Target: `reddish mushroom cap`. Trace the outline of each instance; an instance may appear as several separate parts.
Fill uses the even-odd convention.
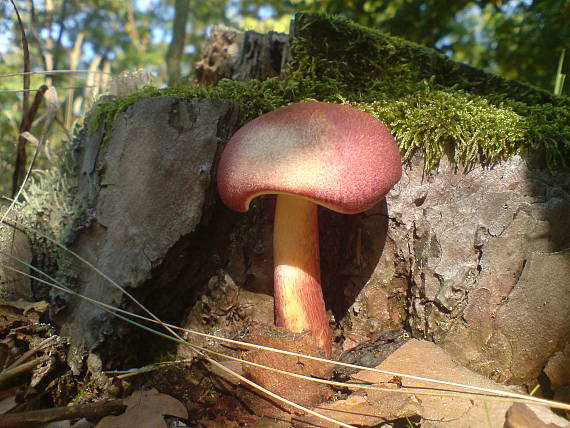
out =
[[[259,117],[240,128],[229,141],[221,157],[218,172],[218,187],[220,195],[225,204],[234,210],[244,212],[248,210],[251,200],[260,195],[277,193],[298,195],[338,212],[349,214],[365,211],[381,200],[401,177],[401,160],[398,146],[386,126],[374,117],[360,110],[348,106],[321,102],[304,102],[283,107]]]

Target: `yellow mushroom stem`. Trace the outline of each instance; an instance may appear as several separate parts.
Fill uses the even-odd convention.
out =
[[[306,199],[290,195],[278,194],[277,199],[274,224],[274,268],[275,322],[277,326],[286,328],[294,332],[302,332],[306,330],[310,330],[318,346],[324,350],[327,357],[331,357],[332,349],[332,336],[324,303],[320,278],[320,264],[317,205]]]

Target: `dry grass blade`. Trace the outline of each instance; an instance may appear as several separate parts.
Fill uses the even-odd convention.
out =
[[[30,130],[44,95],[48,89],[48,85],[42,85],[37,91],[31,106],[28,113],[24,117],[21,124],[20,129],[20,133],[26,132]]]
[[[369,371],[392,376],[427,382],[449,387],[455,387],[478,391],[475,393],[465,393],[470,398],[489,398],[491,393],[495,397],[500,396],[515,401],[521,400],[527,403],[566,410],[570,410],[570,404],[563,403],[534,397],[523,394],[500,390],[480,387],[418,376],[397,372],[389,371],[329,360],[318,357],[297,353],[245,342],[219,337],[196,331],[179,328],[182,330],[191,334],[202,336],[228,343],[241,346],[269,351],[293,356],[303,359],[308,359],[321,362],[327,364],[337,365],[364,371]],[[388,389],[393,392],[398,390]]]
[[[445,397],[457,397],[465,399],[470,399],[530,403],[543,406],[570,410],[570,405],[511,392],[485,388],[398,373],[328,360],[324,359],[240,341],[219,337],[178,327],[173,325],[166,324],[173,329],[184,331],[194,334],[245,347],[290,355],[300,358],[312,359],[329,364],[340,365],[360,370],[371,371],[429,382],[479,391],[475,392],[425,388],[403,387],[397,389],[368,384],[360,384],[332,381],[310,377],[299,374],[293,373],[234,357],[195,345],[187,341],[164,334],[129,319],[118,313],[150,322],[156,323],[156,321],[148,318],[80,295],[61,284],[52,283],[36,278],[40,282],[83,299],[104,309],[116,316],[139,327],[166,338],[191,347],[209,362],[214,361],[205,355],[206,353],[223,358],[237,361],[244,364],[264,369],[284,375],[319,383],[356,390],[373,390],[406,394],[438,396]],[[7,267],[23,275],[29,275],[16,269]],[[40,273],[35,267],[28,266],[32,269]],[[51,281],[58,282],[45,274]],[[143,372],[149,370],[137,370]],[[174,364],[182,361],[175,361]],[[156,369],[160,365],[155,365]]]
[[[64,286],[52,284],[46,281],[41,280],[41,282],[55,287],[81,298],[86,299],[90,302],[99,306],[117,317],[163,337],[191,346],[199,355],[211,364],[215,366],[257,390],[272,397],[277,400],[323,420],[337,424],[346,428],[356,428],[352,426],[323,415],[313,410],[307,408],[284,398],[266,389],[228,368],[206,355],[207,349],[196,346],[184,340],[177,334],[166,324],[161,321],[142,304],[138,303],[142,309],[151,314],[153,318],[147,320],[159,323],[173,335],[171,336],[161,333],[139,323],[135,323],[130,319],[116,313],[119,309],[105,304],[93,299],[88,299]],[[40,271],[19,258],[14,257],[16,260],[37,271]],[[6,267],[21,274],[29,275],[21,271],[7,266]],[[130,295],[125,291],[117,285],[125,294]],[[125,312],[134,315],[125,310],[120,312]],[[53,281],[57,282],[53,278],[49,278]],[[79,258],[83,261],[85,259]]]
[[[44,340],[37,346],[24,353],[20,358],[16,359],[11,365],[6,368],[11,369],[21,364],[33,356],[39,351],[46,347],[57,338],[55,335]]]
[[[24,134],[30,131],[35,117],[37,113],[39,106],[48,87],[43,84],[36,93],[34,100],[30,109],[24,113],[20,127],[20,134],[18,138],[17,149],[17,154],[16,158],[12,184],[12,197],[17,200],[18,191],[22,188],[26,179],[24,178],[23,174],[26,168],[27,159],[26,158],[26,139]]]
[[[5,212],[4,216],[0,219],[0,223],[4,223],[8,225],[15,225],[25,230],[31,231],[38,236],[47,240],[75,258],[99,275],[127,297],[140,308],[144,311],[154,320],[168,331],[175,337],[177,337],[182,340],[175,332],[171,330],[171,327],[161,321],[149,310],[130,293],[122,287],[107,275],[87,260],[58,242],[37,230],[15,220],[7,220]],[[15,204],[14,200],[11,206]]]
[[[0,385],[5,382],[12,378],[28,371],[33,370],[37,366],[47,361],[51,357],[44,355],[28,362],[23,363],[17,366],[8,368],[0,372]]]
[[[377,384],[342,382],[311,377],[278,369],[227,355],[210,350],[204,349],[204,351],[226,359],[237,361],[244,364],[263,369],[279,374],[313,382],[318,383],[326,384],[330,386],[347,389],[355,391],[362,390],[377,391],[410,395],[420,395],[458,398],[471,400],[476,399],[487,401],[514,402],[527,403],[526,399],[511,398],[479,393],[473,393],[465,391],[443,390],[443,389],[407,386],[402,386],[397,388],[393,385],[390,387],[383,387]],[[183,360],[165,361],[134,369],[111,371],[105,371],[106,374],[120,380],[141,374],[146,373],[172,365],[188,363],[192,361],[191,359],[181,359]],[[186,344],[196,349],[196,345],[188,343]],[[280,351],[275,348],[270,351]]]
[[[158,335],[185,345],[193,349],[207,361],[246,383],[259,390],[265,392],[266,390],[222,365],[205,354],[209,354],[226,359],[234,360],[244,364],[271,371],[280,374],[305,380],[353,390],[371,390],[412,395],[420,395],[459,398],[469,400],[495,401],[506,402],[532,403],[548,407],[566,408],[570,407],[560,403],[539,399],[540,402],[534,402],[533,398],[520,394],[512,394],[520,397],[508,397],[495,395],[503,391],[487,389],[487,393],[438,389],[434,388],[402,387],[398,388],[377,386],[379,384],[370,384],[339,382],[315,378],[282,370],[223,354],[159,332],[129,319],[119,314],[119,313],[152,322],[157,322],[149,318],[126,311],[80,295],[62,286],[39,280],[41,282],[84,299],[106,310],[115,316]],[[280,350],[239,341],[232,341],[233,343],[248,347],[261,348],[273,352],[284,352]],[[267,393],[276,399],[299,409],[305,409],[271,392]],[[164,365],[168,363],[163,363],[134,371],[136,374],[146,372]],[[204,335],[224,341],[229,340],[205,334]],[[291,353],[302,358],[307,358],[307,355]],[[340,364],[334,361],[321,360],[330,364]],[[350,365],[348,366],[364,370],[368,368]],[[473,388],[468,385],[454,384],[462,387]],[[386,373],[385,371],[374,369],[368,369],[382,373]],[[174,361],[169,364],[180,363],[183,361]],[[316,417],[324,416],[315,412]],[[180,329],[175,326],[170,327]],[[27,274],[17,271],[22,274]]]
[[[22,44],[24,65],[23,80],[23,89],[28,90],[30,87],[30,75],[29,75],[31,67],[30,66],[30,56],[28,43],[24,26],[20,16],[19,11],[14,1],[15,0],[10,0],[10,1],[14,8],[17,18],[20,31]],[[27,95],[24,95],[23,100],[23,114],[27,115],[29,100]]]
[[[17,16],[18,26],[20,30],[22,47],[24,72],[23,77],[23,90],[30,90],[30,75],[26,73],[30,72],[30,56],[27,38],[24,26],[18,9],[14,1],[10,0]],[[21,175],[25,167],[25,140],[20,139],[19,137],[17,147],[17,155],[12,187],[12,198],[15,195],[21,183]],[[20,132],[29,131],[26,127],[27,124],[31,124],[29,106],[29,94],[25,91],[22,98],[22,119],[20,125]]]
[[[157,323],[169,331],[176,330],[184,331],[193,334],[241,346],[269,351],[322,362],[328,364],[339,365],[360,370],[371,371],[383,374],[405,378],[429,382],[446,386],[451,386],[469,389],[487,394],[492,394],[499,396],[520,400],[543,406],[570,410],[570,405],[511,392],[491,389],[467,385],[405,374],[397,372],[387,371],[345,363],[332,361],[320,358],[288,351],[281,350],[259,345],[234,340],[210,335],[205,333],[195,331],[181,328],[173,325],[164,323],[153,316],[153,320],[148,320]],[[52,240],[48,237],[21,223],[14,220],[9,221],[37,233],[41,236],[49,240],[95,270],[112,284],[120,289],[129,296],[129,294],[107,276],[87,261],[64,246]],[[105,305],[109,311],[114,311],[127,312],[116,308]],[[190,346],[196,347],[181,339],[179,335],[175,335],[176,339]],[[101,303],[88,299],[92,304],[99,304]],[[138,305],[148,312],[143,305],[137,302]],[[136,317],[145,319],[145,317],[133,314]],[[170,337],[161,333],[154,332],[165,337]],[[85,297],[78,295],[81,299]]]
[[[123,316],[117,314],[117,312],[125,313],[160,325],[173,335],[169,336],[139,324],[140,327],[162,336],[185,344],[192,347],[208,360],[211,360],[203,352],[213,352],[204,348],[200,348],[184,340],[177,334],[172,334],[172,330],[183,331],[192,334],[246,347],[264,350],[322,362],[326,364],[339,365],[359,370],[370,371],[410,379],[428,382],[446,386],[450,386],[468,389],[478,393],[472,393],[471,398],[490,399],[489,394],[499,397],[504,397],[513,401],[521,401],[548,407],[570,410],[570,405],[512,392],[479,387],[417,376],[410,375],[403,373],[382,370],[329,360],[321,358],[239,341],[215,336],[183,328],[162,322],[132,296],[110,278],[82,257],[38,231],[15,220],[4,221],[7,225],[12,223],[18,226],[32,231],[47,239],[93,269],[115,287],[117,287],[145,311],[151,315],[152,319],[125,311],[80,295],[63,286],[63,291],[69,292],[89,301],[94,304],[99,305],[116,316],[132,323],[133,321]],[[418,393],[417,389],[414,393]]]
[[[41,89],[31,89],[23,90],[25,89],[8,90],[2,89],[1,88],[0,93],[25,93],[36,92],[40,90]],[[66,90],[85,89],[89,89],[98,88],[98,86],[94,85],[88,85],[84,86],[72,86],[60,87],[61,90]]]
[[[162,361],[157,363],[153,363],[142,367],[124,370],[110,370],[104,371],[104,374],[111,376],[119,380],[127,379],[127,378],[141,374],[151,372],[165,367],[174,365],[179,364],[186,364],[190,363],[193,359],[180,359],[182,360]]]
[[[16,163],[16,168],[14,173],[13,190],[18,189],[16,193],[13,196],[13,200],[9,206],[0,217],[0,223],[4,223],[8,215],[17,202],[22,192],[34,166],[41,149],[44,145],[50,128],[57,114],[57,110],[48,106],[48,117],[44,126],[41,138],[39,142],[29,133],[27,129],[23,131],[19,137],[18,147],[20,147],[20,142],[22,142],[22,149],[18,148],[18,155]],[[34,142],[36,145],[34,156],[28,167],[27,171],[23,179],[20,179],[20,174],[18,171],[18,166],[23,161],[25,166],[25,142],[28,140]],[[29,122],[25,124],[29,129],[33,121],[33,116],[28,116]],[[39,99],[43,98],[43,93],[49,90],[47,86]],[[20,157],[20,149],[23,153],[23,158]],[[34,112],[34,117],[37,110],[37,105]]]
[[[357,428],[353,426],[339,421],[321,414],[313,410],[307,408],[282,397],[264,388],[252,381],[234,372],[220,363],[206,356],[207,361],[214,365],[225,372],[237,378],[241,381],[270,396],[277,400],[289,405],[302,411],[317,417],[320,419],[337,424],[340,426],[348,428]]]
[[[112,75],[113,73],[106,71],[90,69],[70,69],[66,70],[61,70],[39,71],[33,71],[14,73],[0,75],[0,78],[4,78],[20,76],[29,75],[38,75],[47,74],[51,75],[56,74],[72,74],[76,73],[95,74],[105,74]]]

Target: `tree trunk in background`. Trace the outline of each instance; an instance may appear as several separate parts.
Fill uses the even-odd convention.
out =
[[[175,15],[173,25],[172,39],[170,43],[166,56],[166,60],[168,79],[168,84],[171,85],[181,78],[181,58],[184,48],[186,36],[186,25],[188,20],[190,7],[190,0],[175,0]]]

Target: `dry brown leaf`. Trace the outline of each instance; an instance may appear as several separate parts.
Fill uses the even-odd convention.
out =
[[[21,324],[34,324],[39,322],[41,316],[48,309],[48,303],[43,301],[35,302],[27,302],[22,300],[18,301],[6,301],[0,299],[0,331],[7,331],[8,329]]]
[[[189,416],[185,407],[182,403],[171,396],[160,393],[155,389],[143,391],[136,391],[129,397],[124,400],[124,404],[128,407],[123,414],[116,416],[108,416],[102,419],[96,426],[97,428],[167,428],[167,423],[163,420],[165,415],[173,416],[184,419]]]
[[[314,409],[320,413],[352,425],[377,425],[384,422],[419,415],[423,419],[422,427],[454,428],[489,428],[489,419],[493,427],[502,427],[505,420],[505,413],[510,406],[508,402],[487,401],[486,403],[466,397],[415,395],[370,390],[353,392],[347,399],[326,403]],[[412,339],[399,348],[377,367],[378,369],[424,377],[429,377],[478,387],[509,390],[503,385],[496,384],[483,376],[462,366],[454,360],[443,350],[433,343]],[[353,380],[357,380],[366,384],[392,385],[396,388],[400,382],[405,386],[418,388],[419,392],[424,388],[433,388],[434,384],[424,381],[404,378],[395,383],[393,376],[367,371],[361,371],[352,376]],[[331,427],[336,425],[317,420],[313,416],[303,415],[295,424],[300,427]],[[438,389],[461,391],[467,390],[461,387],[435,385]]]
[[[547,408],[529,405],[520,403],[516,403],[509,408],[506,414],[505,428],[566,428],[570,427],[570,421],[567,420],[557,415],[551,410]]]

